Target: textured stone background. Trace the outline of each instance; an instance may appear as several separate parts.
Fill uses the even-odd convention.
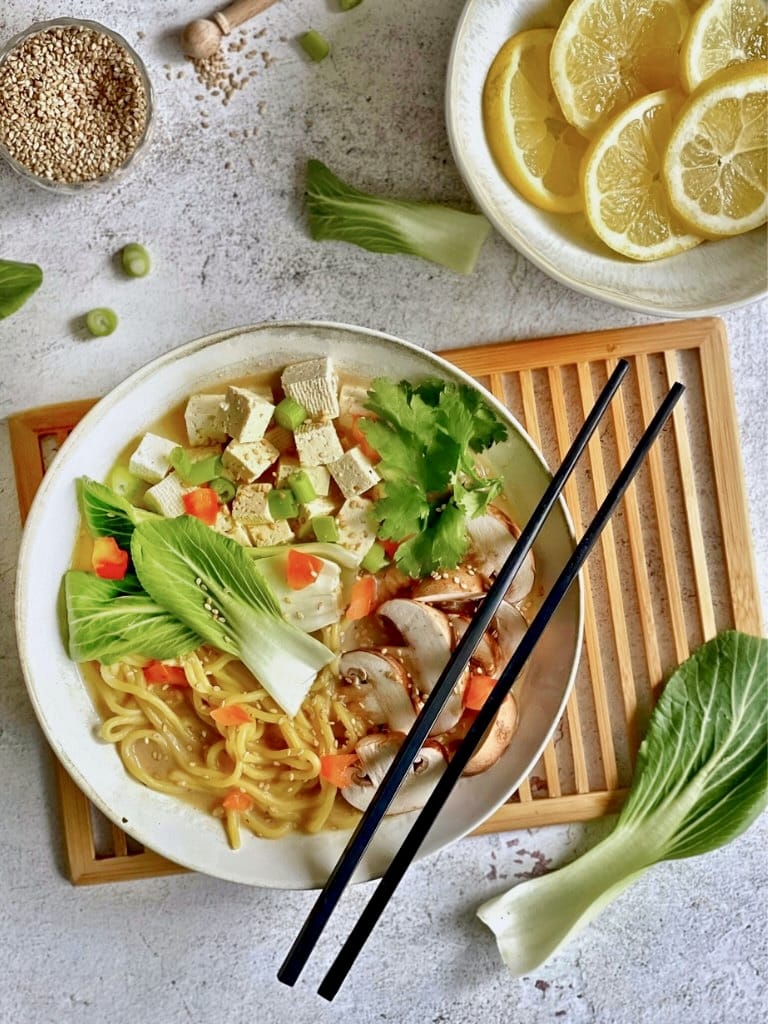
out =
[[[660,866],[647,875],[547,966],[518,982],[503,973],[491,934],[473,917],[476,906],[543,860],[554,866],[595,841],[607,823],[468,839],[412,869],[337,1000],[330,1007],[313,995],[322,970],[367,897],[367,886],[351,891],[302,981],[291,991],[278,984],[274,974],[312,900],[311,894],[258,892],[196,875],[76,890],[66,882],[50,759],[23,689],[11,614],[20,531],[5,416],[32,405],[101,394],[157,354],[214,329],[266,319],[323,318],[358,323],[404,336],[433,349],[509,337],[528,337],[650,322],[648,318],[581,297],[544,276],[496,236],[486,244],[476,274],[465,279],[416,260],[373,255],[342,245],[310,242],[299,199],[305,159],[315,155],[364,188],[470,205],[449,153],[442,114],[444,69],[462,0],[367,0],[351,15],[337,14],[335,0],[284,0],[259,19],[258,56],[230,55],[233,70],[257,71],[226,107],[197,83],[174,43],[180,23],[209,11],[199,0],[46,3],[6,0],[0,11],[0,39],[41,18],[63,13],[105,20],[137,45],[148,64],[157,91],[157,128],[149,157],[124,184],[102,193],[68,200],[37,191],[0,167],[0,252],[7,257],[40,261],[46,268],[45,286],[20,315],[0,324],[0,488],[6,511],[0,519],[0,656],[0,949],[0,1021],[4,1024],[179,1024],[205,1021],[376,1024],[489,1024],[495,1022],[594,1024],[718,1024],[756,1020],[766,1008],[766,818],[725,850],[697,860]],[[726,315],[763,605],[768,595],[768,420],[765,348],[767,303]],[[143,283],[127,282],[113,268],[111,256],[126,240],[145,239],[154,257],[154,274]],[[121,315],[120,331],[106,340],[85,340],[77,319],[93,305],[112,305]],[[333,40],[334,56],[318,67],[302,58],[294,38],[311,23]]]

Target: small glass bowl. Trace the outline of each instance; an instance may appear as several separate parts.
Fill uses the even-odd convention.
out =
[[[51,179],[40,176],[13,157],[0,140],[0,156],[22,177],[43,189],[59,194],[78,194],[103,187],[123,179],[129,171],[145,154],[151,138],[154,116],[154,96],[151,81],[143,61],[127,41],[118,33],[95,21],[62,17],[36,23],[12,38],[0,48],[0,68],[11,53],[30,37],[52,28],[75,27],[87,28],[109,37],[129,55],[136,67],[145,91],[147,111],[144,129],[131,153],[119,167],[99,177],[84,181],[68,182]]]

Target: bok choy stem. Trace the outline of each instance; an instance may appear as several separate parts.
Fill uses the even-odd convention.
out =
[[[647,734],[639,750],[632,789],[612,833],[582,857],[552,873],[521,884],[478,908],[478,915],[495,933],[502,958],[514,975],[523,975],[543,963],[566,939],[580,929],[635,879],[657,862],[702,854],[723,845],[744,832],[768,804],[768,640],[728,630],[700,647],[670,678],[652,715]]]

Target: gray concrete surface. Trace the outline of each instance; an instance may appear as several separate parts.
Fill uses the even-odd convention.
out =
[[[229,61],[256,73],[226,106],[200,86],[174,44],[180,23],[209,9],[201,1],[68,2],[65,13],[102,18],[136,44],[147,60],[157,91],[157,129],[149,157],[124,184],[102,193],[69,200],[45,194],[0,168],[0,255],[45,264],[46,285],[21,313],[0,324],[0,489],[6,508],[0,522],[0,799],[0,1023],[8,1024],[177,1024],[211,1022],[454,1024],[734,1024],[759,1020],[767,1009],[766,818],[725,850],[687,862],[661,865],[647,875],[547,966],[519,981],[505,975],[489,932],[474,917],[475,907],[542,859],[554,866],[595,841],[607,823],[467,839],[412,869],[337,1000],[330,1006],[314,995],[323,969],[362,906],[368,887],[351,891],[302,981],[291,991],[276,982],[276,970],[313,898],[310,894],[252,890],[195,875],[75,890],[66,879],[51,761],[23,688],[10,612],[20,531],[5,417],[26,407],[103,393],[154,355],[220,327],[276,318],[326,318],[358,323],[408,337],[431,349],[497,339],[646,323],[651,319],[581,297],[545,277],[496,236],[485,246],[476,274],[464,279],[422,262],[310,242],[298,197],[305,158],[316,155],[366,186],[464,204],[469,199],[452,163],[443,127],[442,94],[446,58],[462,0],[366,0],[355,13],[339,15],[334,0],[280,2],[258,22],[266,33]],[[768,595],[768,528],[766,302],[726,315],[763,607]],[[136,238],[150,246],[156,269],[141,285],[118,276],[110,254]],[[34,20],[64,12],[59,4],[6,0],[0,11],[0,37],[7,38]],[[120,330],[108,340],[86,341],[76,321],[92,305],[112,305],[121,315]],[[298,52],[294,38],[312,23],[334,42],[334,58],[312,66]]]

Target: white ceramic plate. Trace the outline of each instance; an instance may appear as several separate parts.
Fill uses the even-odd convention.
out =
[[[334,832],[269,841],[247,836],[240,851],[231,851],[219,821],[179,801],[144,787],[127,775],[113,746],[96,738],[99,721],[78,668],[67,657],[56,612],[61,578],[69,566],[78,523],[74,481],[83,474],[103,480],[120,451],[166,411],[200,387],[277,369],[289,362],[317,355],[332,355],[337,366],[370,379],[381,374],[417,380],[431,375],[471,382],[464,374],[416,346],[381,334],[336,324],[284,323],[243,328],[200,339],[158,358],[131,376],[95,406],[71,434],[43,479],[28,519],[22,543],[17,590],[17,628],[20,656],[30,696],[48,741],[77,784],[104,814],[148,847],[187,867],[233,881],[280,888],[308,888],[322,885],[345,845],[348,833]],[[421,856],[434,851],[474,828],[513,792],[538,759],[563,710],[578,661],[582,632],[581,591],[573,587],[544,635],[517,689],[521,726],[502,760],[490,771],[460,783],[421,850]],[[545,487],[549,475],[533,444],[502,406],[488,394],[487,399],[511,425],[510,436],[494,457],[517,518],[525,521]],[[573,548],[573,539],[564,506],[556,507],[535,549],[538,585],[549,587]],[[355,880],[379,877],[404,835],[413,816],[388,817],[361,865]]]
[[[585,294],[640,312],[673,316],[710,315],[751,302],[768,293],[768,235],[763,227],[743,236],[704,244],[671,258],[649,263],[638,263],[615,254],[593,235],[582,215],[558,215],[541,212],[521,196],[500,173],[486,142],[482,121],[481,96],[488,68],[506,38],[528,28],[557,26],[568,0],[467,0],[456,30],[447,74],[446,111],[448,133],[456,165],[477,204],[504,238],[548,275]]]

